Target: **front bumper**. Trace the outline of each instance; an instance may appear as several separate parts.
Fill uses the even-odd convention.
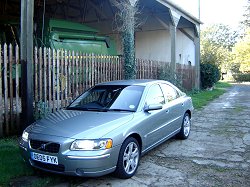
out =
[[[49,153],[41,151],[37,149],[32,149],[28,142],[26,142],[21,139],[19,145],[23,158],[32,166],[39,169],[50,172],[68,175],[80,176],[91,177],[95,177],[105,175],[111,173],[115,171],[120,149],[120,145],[107,150],[89,151],[71,151],[69,148],[71,144],[74,140],[72,139],[68,139],[57,137],[56,140],[60,145],[59,153]],[[58,157],[58,165],[48,164],[33,160],[32,160],[31,156],[31,152],[39,153]],[[39,136],[39,140],[54,141],[54,137],[46,136]]]

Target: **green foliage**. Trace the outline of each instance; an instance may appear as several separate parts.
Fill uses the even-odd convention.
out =
[[[200,66],[201,72],[201,84],[203,89],[209,88],[213,86],[218,80],[219,82],[220,76],[220,71],[218,67],[216,65],[207,63],[205,64],[201,64],[201,68]]]
[[[0,174],[1,172],[0,179],[0,186],[8,186],[9,184],[10,179],[20,176],[26,176],[31,175],[33,174],[33,170],[25,164],[22,158],[18,147],[18,143],[17,138],[12,138],[14,139],[0,139],[0,161],[1,159],[0,166]]]
[[[221,24],[216,24],[209,27],[202,31],[201,38],[202,41],[209,41],[209,43],[216,46],[221,47],[230,51],[237,41],[239,34],[239,32],[235,30],[234,30],[227,25]]]
[[[218,66],[222,66],[228,62],[232,61],[231,60],[231,57],[230,52],[226,49],[217,45],[214,44],[207,40],[203,41],[202,40],[201,53],[201,63],[206,64],[208,63],[213,64]]]
[[[201,63],[206,64],[208,63],[213,64],[219,67],[222,71],[222,72],[226,72],[231,69],[233,56],[231,52],[232,48],[235,44],[238,38],[238,32],[234,31],[230,27],[225,25],[220,24],[218,25],[214,25],[210,27],[208,27],[204,30],[202,30],[201,35]]]
[[[245,11],[243,15],[243,19],[241,23],[243,26],[244,27],[249,28],[250,26],[250,0],[248,0],[247,3]]]
[[[233,77],[235,81],[240,82],[249,82],[250,80],[250,73],[236,73],[238,74],[233,74]]]
[[[168,81],[170,82],[176,86],[180,89],[184,91],[185,91],[182,85],[182,77],[178,73],[171,71],[171,68],[167,65],[165,66],[163,66],[160,70],[159,75],[159,79]]]
[[[135,56],[135,52],[134,39],[134,35],[133,31],[130,32],[126,31],[128,32],[124,32],[122,36],[123,36],[123,43],[124,61],[124,67],[125,79],[135,79],[136,77],[136,73]]]
[[[250,72],[250,29],[248,29],[245,36],[237,43],[233,49],[233,53],[235,58],[234,57],[234,62],[235,64],[239,64],[239,71],[242,72]]]

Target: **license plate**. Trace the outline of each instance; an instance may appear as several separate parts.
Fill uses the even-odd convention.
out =
[[[45,163],[51,164],[58,165],[58,158],[56,156],[52,156],[38,153],[32,152],[31,153],[31,159],[34,160]]]

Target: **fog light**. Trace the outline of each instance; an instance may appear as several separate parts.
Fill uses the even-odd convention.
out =
[[[77,168],[76,170],[76,174],[79,176],[83,176],[84,174],[84,169],[80,168]]]

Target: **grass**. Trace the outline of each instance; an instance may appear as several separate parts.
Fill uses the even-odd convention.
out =
[[[23,161],[18,145],[18,139],[17,137],[13,137],[11,138],[4,138],[0,139],[0,187],[9,186],[11,181],[11,180],[24,176],[38,176],[35,178],[29,179],[24,179],[24,181],[21,180],[19,183],[23,183],[25,184],[20,186],[25,186],[38,187],[47,186],[58,183],[64,180],[65,177],[63,177],[60,175],[55,175],[37,171],[37,172],[34,170]]]
[[[17,138],[3,138],[5,139],[0,139],[0,174],[1,172],[0,179],[0,186],[8,186],[8,184],[11,178],[21,176],[28,176],[33,174],[33,170],[24,163],[21,156],[19,151]]]
[[[11,180],[23,176],[38,176],[38,179],[32,181],[29,186],[37,186],[35,187],[43,186],[47,186],[65,181],[70,181],[71,184],[78,184],[80,179],[76,178],[62,176],[49,174],[45,173],[39,173],[41,172],[36,173],[33,169],[25,164],[22,159],[18,146],[18,141],[17,136],[13,138],[6,138],[0,139],[0,171],[1,175],[0,176],[0,186],[9,186]],[[231,86],[231,85],[227,83],[223,82],[218,82],[215,87],[212,91],[205,91],[195,92],[189,93],[193,100],[194,108],[199,109],[208,104],[212,100],[218,97],[223,94],[227,90],[225,89]]]
[[[228,83],[224,82],[217,82],[215,85],[213,90],[205,90],[197,92],[192,92],[188,94],[192,97],[193,104],[195,109],[200,109],[204,106],[205,106],[211,101],[216,98],[217,98],[221,95],[225,93],[227,88],[231,87],[232,86]]]

